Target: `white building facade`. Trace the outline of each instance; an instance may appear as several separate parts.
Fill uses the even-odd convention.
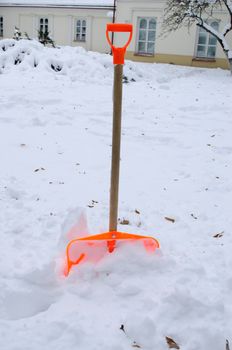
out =
[[[146,0],[142,1],[138,0],[119,0],[117,7],[117,21],[124,23],[132,23],[135,29],[133,40],[128,50],[127,57],[133,60],[151,62],[159,62],[192,66],[211,67],[217,67],[228,68],[228,64],[223,51],[215,38],[195,25],[188,29],[184,27],[165,36],[163,34],[162,21],[165,4],[165,0]],[[226,11],[220,10],[215,14],[211,25],[218,29],[224,28],[228,20]],[[232,34],[229,38],[230,45],[232,48]],[[117,41],[120,45],[120,40]]]
[[[12,38],[15,26],[19,28],[21,32],[25,32],[32,38],[37,38],[39,31],[48,32],[57,45],[81,46],[88,50],[103,52],[109,52],[109,47],[105,37],[106,24],[112,21],[112,13],[116,13],[116,23],[132,23],[134,27],[133,39],[128,49],[127,58],[138,61],[149,62],[159,62],[192,66],[228,68],[228,63],[220,46],[214,38],[203,30],[194,25],[189,29],[183,28],[166,36],[162,36],[162,18],[165,5],[165,0],[81,0],[12,0],[0,0],[0,38]],[[226,12],[221,9],[214,17],[212,24],[216,29],[222,28],[228,20]],[[115,45],[123,45],[123,40],[121,34],[115,34]],[[232,47],[232,35],[228,39]]]
[[[36,1],[26,1],[14,0],[14,3],[1,0],[5,2],[0,4],[0,36],[3,38],[12,38],[15,26],[23,33],[27,33],[30,38],[38,38],[38,31],[48,31],[50,35],[57,45],[81,46],[88,50],[103,52],[107,52],[108,46],[105,37],[105,32],[106,24],[112,21],[112,17],[109,17],[113,10],[112,0],[108,0],[90,1],[86,0],[78,1],[70,1],[71,5],[67,5],[68,1],[64,5],[64,1],[50,1],[49,4],[46,0]]]

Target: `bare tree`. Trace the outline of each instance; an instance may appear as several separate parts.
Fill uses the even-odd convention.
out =
[[[226,37],[229,32],[232,31],[232,0],[168,0],[164,11],[163,30],[166,32],[174,31],[184,25],[191,26],[194,22],[198,26],[202,28],[216,38],[220,44],[226,56],[229,63],[231,74],[232,72],[232,50],[229,45]],[[214,19],[218,11],[223,13],[227,15],[228,19],[226,24],[221,31],[217,30],[210,25],[210,20]]]

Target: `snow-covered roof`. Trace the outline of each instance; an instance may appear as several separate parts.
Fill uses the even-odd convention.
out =
[[[0,0],[0,6],[5,6],[3,5],[10,6],[39,6],[60,7],[72,7],[70,6],[79,7],[110,7],[114,5],[114,0]]]

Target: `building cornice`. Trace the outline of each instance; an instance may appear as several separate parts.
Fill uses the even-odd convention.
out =
[[[13,3],[2,3],[1,2],[0,7],[10,8],[8,7],[21,8],[53,8],[72,9],[87,9],[106,10],[113,10],[115,6],[111,5],[78,5],[72,4],[74,5],[55,4],[38,4],[40,3],[35,4],[31,4],[25,3],[26,4],[20,3],[22,4],[18,4],[11,2]]]

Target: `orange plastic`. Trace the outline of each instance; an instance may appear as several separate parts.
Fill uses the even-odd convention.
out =
[[[155,238],[148,236],[144,236],[119,232],[107,232],[101,234],[80,238],[70,241],[66,249],[66,264],[64,274],[68,276],[73,265],[77,265],[85,259],[91,262],[90,253],[92,249],[98,250],[97,258],[95,255],[94,261],[97,261],[108,252],[111,253],[115,250],[117,243],[125,241],[143,241],[145,247],[147,251],[152,252],[159,247],[159,242]],[[71,256],[71,249],[75,248],[75,244],[77,248],[80,248],[80,252],[74,252],[75,258]]]
[[[148,236],[143,236],[135,234],[124,233],[115,231],[94,235],[75,239],[69,242],[66,249],[66,264],[64,274],[68,276],[72,267],[73,266],[85,261],[90,261],[95,262],[100,260],[106,253],[111,253],[119,246],[121,242],[142,242],[146,250],[153,253],[159,246],[159,242],[155,238]],[[111,24],[113,23],[107,25],[106,36],[109,43],[112,49],[113,55],[113,64],[124,64],[124,58],[126,50],[132,39],[133,27],[131,24]],[[128,40],[124,46],[119,48],[114,46],[110,40],[109,32],[125,32],[130,34]]]
[[[128,47],[132,39],[133,32],[133,28],[132,24],[125,24],[113,23],[109,23],[111,24],[107,24],[106,35],[107,40],[112,49],[113,55],[113,63],[116,64],[124,64],[124,59],[127,47]],[[112,43],[109,36],[109,32],[126,32],[130,33],[129,38],[126,44],[122,47],[115,47]]]

